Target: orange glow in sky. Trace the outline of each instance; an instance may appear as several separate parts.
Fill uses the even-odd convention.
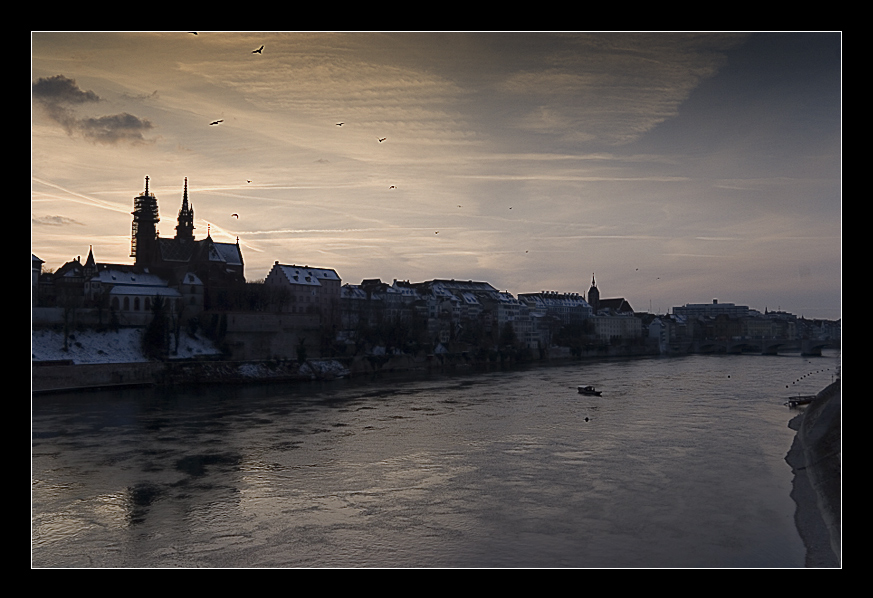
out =
[[[837,33],[293,33],[293,32],[32,33],[32,252],[53,269],[93,248],[97,261],[130,263],[130,212],[147,176],[160,205],[160,235],[173,237],[185,176],[195,216],[195,236],[242,243],[247,280],[263,279],[275,261],[335,269],[344,281],[449,278],[483,280],[514,294],[550,290],[585,293],[594,272],[604,297],[624,296],[638,312],[718,300],[821,318],[841,318],[841,35]]]

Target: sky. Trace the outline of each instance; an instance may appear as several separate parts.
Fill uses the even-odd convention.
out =
[[[275,262],[335,269],[345,284],[375,278],[416,282],[440,278],[486,281],[515,295],[543,290],[586,294],[594,276],[602,298],[625,297],[636,311],[663,313],[687,303],[733,303],[812,318],[841,319],[841,34],[837,32],[764,33],[726,32],[31,32],[31,246],[50,270],[93,249],[97,262],[130,263],[131,210],[148,177],[160,209],[159,235],[173,237],[186,176],[197,237],[241,244],[247,281],[263,280]]]

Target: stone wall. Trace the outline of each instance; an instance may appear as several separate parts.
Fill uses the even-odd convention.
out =
[[[164,364],[157,362],[139,363],[84,364],[76,365],[43,365],[33,364],[32,369],[32,392],[59,391],[61,390],[144,385],[154,384],[157,375],[164,369]]]
[[[211,336],[218,339],[218,345],[227,352],[230,359],[242,361],[285,359],[298,359],[298,349],[302,341],[308,358],[320,356],[321,338],[318,317],[307,314],[295,314],[260,312],[216,312],[205,313],[201,320],[202,324],[210,330]]]

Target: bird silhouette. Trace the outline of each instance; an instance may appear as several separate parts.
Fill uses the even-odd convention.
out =
[[[388,138],[379,138],[379,141],[380,143],[386,140]]]
[[[219,123],[223,122],[223,118],[222,120],[217,120],[210,123],[210,126],[214,125],[218,125]]]
[[[392,185],[388,188],[390,189],[394,189],[397,188],[393,185]]]
[[[247,183],[251,183],[252,181],[251,180],[247,180]]]
[[[259,48],[251,52],[253,53],[262,54],[262,50],[264,49],[264,45],[261,45]]]
[[[239,215],[235,213],[234,214],[233,212],[232,217],[236,217],[238,220],[239,216]]]
[[[339,127],[343,126],[344,122],[340,122],[335,124],[337,125],[335,126],[339,126]]]

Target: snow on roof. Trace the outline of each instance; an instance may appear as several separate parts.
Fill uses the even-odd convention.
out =
[[[315,286],[321,286],[320,280],[341,282],[336,270],[321,268],[315,268],[307,266],[286,265],[276,262],[273,267],[273,271],[281,272],[290,283]]]
[[[341,289],[341,293],[344,298],[355,299],[367,299],[367,293],[357,285],[345,284]]]
[[[100,282],[104,284],[117,286],[121,285],[143,287],[166,287],[168,282],[156,275],[148,273],[143,273],[127,272],[119,270],[107,269],[99,271],[95,277]]]
[[[189,285],[203,285],[202,281],[196,274],[189,272],[184,275],[182,282]]]
[[[238,245],[234,243],[223,243],[213,242],[209,252],[209,261],[219,261],[224,262],[230,265],[242,265],[242,257]]]
[[[461,293],[461,296],[464,302],[469,305],[480,305],[480,301],[478,299],[474,294],[469,292]]]

